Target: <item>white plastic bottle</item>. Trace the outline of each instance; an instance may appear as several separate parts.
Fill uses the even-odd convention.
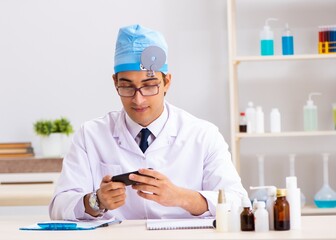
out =
[[[228,228],[229,232],[239,232],[241,228],[240,223],[240,215],[241,211],[240,210],[239,205],[236,204],[238,203],[232,202],[230,212],[229,210],[228,221]]]
[[[256,117],[256,113],[255,109],[253,105],[253,102],[249,101],[251,102],[248,102],[248,106],[245,111],[246,118],[247,122],[247,133],[255,133]]]
[[[218,202],[216,208],[216,231],[221,232],[228,232],[228,214],[229,208],[227,202],[226,204],[226,200],[224,190],[220,189],[219,191],[218,198]]]
[[[276,133],[281,132],[281,116],[279,110],[277,108],[273,108],[270,113],[270,132],[272,133]]]
[[[256,109],[256,133],[262,133],[266,132],[264,130],[264,114],[262,110],[261,106],[257,106]]]
[[[321,95],[321,93],[310,93],[306,104],[303,108],[304,118],[304,130],[307,131],[316,131],[318,128],[318,122],[317,107],[312,100],[312,96],[317,95]]]
[[[300,188],[297,188],[297,179],[294,175],[290,177],[286,177],[286,190],[287,194],[286,198],[289,203],[290,209],[290,228],[298,230],[301,229],[301,195]]]
[[[257,209],[254,214],[255,216],[255,231],[258,232],[265,232],[269,231],[269,218],[267,210],[265,208],[265,202],[259,201],[257,204]]]
[[[250,187],[251,190],[262,189],[267,189],[267,196],[266,205],[266,209],[269,215],[268,214],[269,220],[269,228],[270,230],[274,230],[274,205],[276,198],[276,187],[274,186],[260,186],[256,187]]]
[[[265,20],[265,25],[263,28],[260,33],[260,53],[263,57],[264,56],[274,55],[274,34],[269,25],[269,22],[272,21],[277,21],[277,19],[273,18],[269,18]]]

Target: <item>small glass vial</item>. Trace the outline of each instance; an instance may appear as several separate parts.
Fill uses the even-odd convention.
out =
[[[240,114],[239,125],[239,132],[245,133],[246,131],[247,133],[247,121],[246,117],[245,112],[241,112]]]
[[[248,198],[244,198],[242,204],[243,210],[240,215],[241,227],[241,231],[255,231],[254,216],[253,212],[250,207],[250,202]]]
[[[288,230],[290,229],[290,207],[288,202],[286,198],[286,189],[277,189],[277,198],[275,202],[274,209],[274,229],[279,231]]]

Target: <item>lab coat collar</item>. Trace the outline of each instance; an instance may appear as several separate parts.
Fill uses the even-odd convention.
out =
[[[165,102],[166,107],[168,112],[168,119],[165,126],[157,137],[152,144],[151,144],[144,154],[142,152],[129,131],[128,130],[126,124],[126,112],[122,109],[121,113],[116,121],[115,128],[111,131],[113,131],[113,136],[116,140],[120,146],[120,147],[139,155],[143,156],[150,152],[158,150],[160,148],[167,146],[171,144],[173,139],[177,136],[177,128],[178,122],[177,118],[172,109],[173,108],[169,103]]]

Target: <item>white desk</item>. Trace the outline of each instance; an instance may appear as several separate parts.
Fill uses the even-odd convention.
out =
[[[1,239],[8,240],[52,240],[57,239],[68,240],[91,240],[96,239],[100,240],[115,239],[121,240],[125,239],[144,240],[172,239],[179,240],[190,239],[195,240],[200,239],[204,239],[208,240],[213,239],[288,239],[336,239],[336,216],[306,216],[302,217],[302,223],[303,225],[301,230],[279,231],[272,231],[264,233],[247,232],[229,233],[218,233],[212,229],[182,230],[165,230],[147,231],[145,225],[145,220],[131,220],[125,221],[118,225],[113,225],[95,230],[83,231],[20,231],[19,227],[33,224],[39,221],[48,220],[48,216],[42,216],[0,216]]]

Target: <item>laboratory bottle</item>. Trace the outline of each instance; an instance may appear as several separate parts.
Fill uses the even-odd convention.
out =
[[[245,114],[245,112],[241,112],[240,114],[239,125],[239,132],[246,133],[247,131],[247,120]]]
[[[269,221],[269,229],[272,230],[274,229],[274,206],[276,198],[276,187],[274,186],[259,186],[257,187],[250,187],[251,190],[262,189],[267,189],[267,196],[266,205],[266,209],[268,213]]]
[[[268,18],[267,20],[266,18],[265,24],[263,28],[260,33],[260,52],[262,56],[265,56],[274,55],[274,34],[269,25],[269,22],[272,21],[277,21],[277,19],[273,18]]]
[[[228,231],[231,232],[239,232],[241,227],[240,224],[240,210],[238,204],[234,202],[231,203],[231,208],[229,212],[228,213]]]
[[[240,219],[241,231],[254,231],[255,229],[254,220],[254,216],[253,212],[250,207],[250,200],[247,198],[243,198],[242,203],[243,210],[240,215]]]
[[[228,213],[229,209],[228,205],[226,201],[225,194],[224,190],[220,189],[219,191],[218,198],[218,202],[216,208],[216,231],[221,232],[228,232]]]
[[[262,110],[261,106],[257,106],[256,109],[256,133],[264,133],[264,114]]]
[[[254,103],[250,101],[249,103],[248,101],[248,105],[245,111],[246,118],[247,122],[247,133],[255,133],[255,127],[256,123],[255,114],[256,116],[255,109],[253,104]]]
[[[269,218],[267,210],[265,208],[265,202],[261,201],[258,201],[257,205],[257,209],[254,214],[255,218],[255,231],[258,232],[264,232],[269,231]]]
[[[300,188],[297,187],[297,178],[294,176],[289,176],[291,177],[286,177],[286,187],[287,197],[286,197],[290,207],[290,228],[296,230],[301,229],[301,193]]]
[[[276,133],[281,132],[281,117],[280,112],[277,108],[273,108],[270,113],[270,132],[272,133]]]
[[[285,55],[293,55],[294,53],[294,38],[289,27],[288,22],[285,27],[285,29],[282,36],[282,54]]]
[[[310,93],[306,104],[303,108],[304,118],[304,130],[307,131],[316,131],[318,128],[318,122],[317,107],[314,103],[312,99],[312,96],[317,95],[321,95],[321,93]]]
[[[288,202],[286,198],[286,189],[277,189],[277,198],[274,205],[274,229],[282,231],[283,230],[289,230],[290,228],[290,207]]]
[[[323,158],[323,185],[321,189],[316,193],[314,197],[314,201],[315,205],[319,208],[335,208],[336,206],[336,192],[330,187],[329,183],[328,168],[329,155],[328,153],[324,153],[322,154]]]

